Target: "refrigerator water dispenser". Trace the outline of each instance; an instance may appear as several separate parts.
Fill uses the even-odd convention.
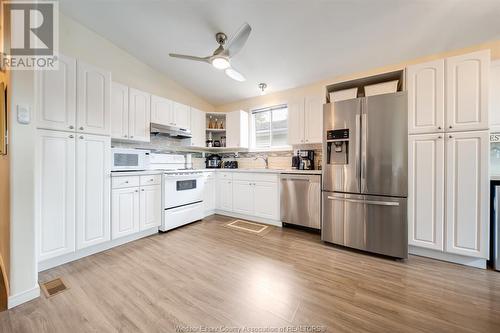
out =
[[[349,148],[349,129],[341,129],[339,130],[331,130],[327,131],[327,164],[338,165],[343,165],[348,164]]]

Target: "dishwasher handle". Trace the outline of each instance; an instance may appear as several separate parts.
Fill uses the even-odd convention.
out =
[[[309,175],[291,174],[280,174],[280,180],[283,181],[304,181],[308,182],[319,183],[320,181],[320,176],[318,175]]]

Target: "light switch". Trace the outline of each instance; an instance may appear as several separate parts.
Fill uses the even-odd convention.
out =
[[[27,105],[19,105],[18,103],[17,108],[17,119],[18,123],[23,124],[29,124],[31,120],[30,109],[31,108]]]

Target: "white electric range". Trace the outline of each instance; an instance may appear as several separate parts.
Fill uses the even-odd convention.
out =
[[[155,170],[163,170],[162,203],[162,223],[159,229],[162,231],[167,231],[203,218],[203,188],[204,184],[203,177],[203,172],[191,169],[185,169],[185,158],[183,155],[163,154],[150,154],[150,169]]]

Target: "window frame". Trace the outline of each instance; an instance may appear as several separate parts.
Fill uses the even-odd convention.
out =
[[[287,139],[289,130],[288,125],[288,116],[289,118],[288,109],[288,103],[281,103],[273,105],[260,107],[251,109],[249,113],[250,115],[250,151],[260,152],[279,151],[292,151],[292,146],[287,143],[286,145],[272,146],[272,115],[274,110],[279,110],[285,108],[287,109]],[[270,115],[269,138],[269,142],[270,146],[264,147],[256,147],[256,135],[255,114],[262,112],[267,112],[271,111]]]

